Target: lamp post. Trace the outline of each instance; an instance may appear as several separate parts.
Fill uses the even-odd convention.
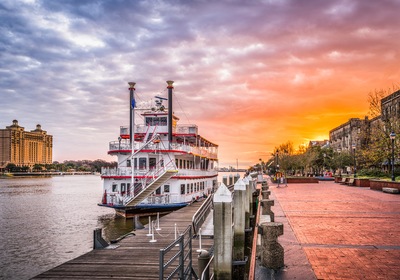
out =
[[[396,135],[393,131],[390,134],[391,143],[392,147],[392,161],[391,159],[392,167],[392,175],[391,180],[394,181],[395,181],[394,168],[395,163],[394,158],[394,143]]]
[[[279,169],[279,150],[277,150],[276,153],[276,171],[280,170]]]
[[[341,176],[341,171],[342,167],[341,166],[342,162],[341,155],[341,148],[339,148],[337,149],[339,160],[339,176]]]
[[[354,156],[354,178],[358,177],[357,176],[356,160],[356,143],[353,143],[352,145]]]

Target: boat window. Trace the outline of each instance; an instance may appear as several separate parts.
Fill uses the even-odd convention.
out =
[[[131,160],[127,160],[127,167],[131,167]]]
[[[130,183],[127,183],[127,194],[129,197],[130,193]]]
[[[137,158],[134,158],[134,167],[136,170],[138,166],[137,163]]]
[[[146,169],[146,158],[139,158],[139,169]]]
[[[170,185],[164,185],[164,193],[169,193],[170,191]]]
[[[160,117],[160,120],[159,125],[162,126],[167,126],[167,117]]]
[[[193,183],[191,183],[191,192],[193,192]]]
[[[190,193],[190,184],[187,184],[187,193],[186,191],[187,194]]]
[[[126,184],[125,183],[121,183],[121,191],[123,194],[126,190]]]
[[[113,184],[112,187],[112,192],[117,192],[117,184]]]
[[[181,184],[181,195],[185,194],[185,184]]]
[[[156,192],[156,195],[160,195],[161,193],[161,187],[160,187],[156,190],[155,194]]]
[[[197,182],[197,191],[200,191],[200,184],[201,183]]]
[[[156,164],[156,158],[149,158],[149,167],[150,169],[155,168]]]

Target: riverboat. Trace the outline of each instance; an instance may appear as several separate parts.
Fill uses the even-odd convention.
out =
[[[117,141],[110,142],[108,154],[117,156],[117,168],[102,168],[101,175],[103,182],[103,193],[102,202],[98,205],[115,208],[117,214],[127,217],[138,215],[147,215],[159,212],[169,212],[183,207],[195,201],[210,195],[217,187],[217,181],[218,145],[199,135],[197,125],[192,124],[186,125],[178,123],[179,119],[173,112],[173,81],[167,81],[167,98],[155,96],[155,104],[150,107],[148,102],[136,103],[135,92],[135,83],[129,83],[130,101],[129,107],[130,117],[130,126],[120,126],[120,134]],[[168,102],[167,107],[163,104],[163,100]]]

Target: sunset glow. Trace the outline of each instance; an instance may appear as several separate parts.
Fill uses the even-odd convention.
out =
[[[0,5],[0,15],[3,23],[0,29],[1,66],[0,93],[2,109],[0,113],[0,125],[3,129],[15,119],[27,130],[32,130],[37,124],[54,136],[54,160],[61,161],[69,159],[103,159],[111,161],[116,159],[107,155],[108,143],[117,139],[120,126],[129,123],[128,81],[135,81],[138,101],[165,94],[167,80],[174,80],[175,96],[174,110],[184,124],[198,124],[200,135],[219,145],[220,166],[234,166],[247,167],[258,162],[259,158],[267,160],[275,147],[290,140],[297,147],[310,141],[328,139],[330,130],[354,117],[363,118],[368,112],[368,92],[399,86],[400,2],[396,0],[374,1],[350,0],[318,1],[129,1],[25,1],[5,0]]]

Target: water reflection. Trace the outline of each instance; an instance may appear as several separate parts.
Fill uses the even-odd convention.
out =
[[[0,179],[0,279],[28,279],[36,275],[92,250],[93,242],[93,229],[102,227],[104,238],[108,241],[114,240],[131,231],[134,223],[133,219],[126,219],[115,215],[114,209],[97,206],[102,196],[102,182],[100,176],[59,176],[48,178],[34,178]],[[140,220],[142,224],[147,224],[149,218],[144,216]]]
[[[112,240],[132,230],[132,220],[126,220],[115,217],[114,210],[97,206],[102,194],[102,183],[99,176],[61,176],[49,178],[5,179],[0,179],[0,279],[28,279],[38,274],[92,250],[93,242],[93,229],[98,228],[105,228],[106,239]]]

